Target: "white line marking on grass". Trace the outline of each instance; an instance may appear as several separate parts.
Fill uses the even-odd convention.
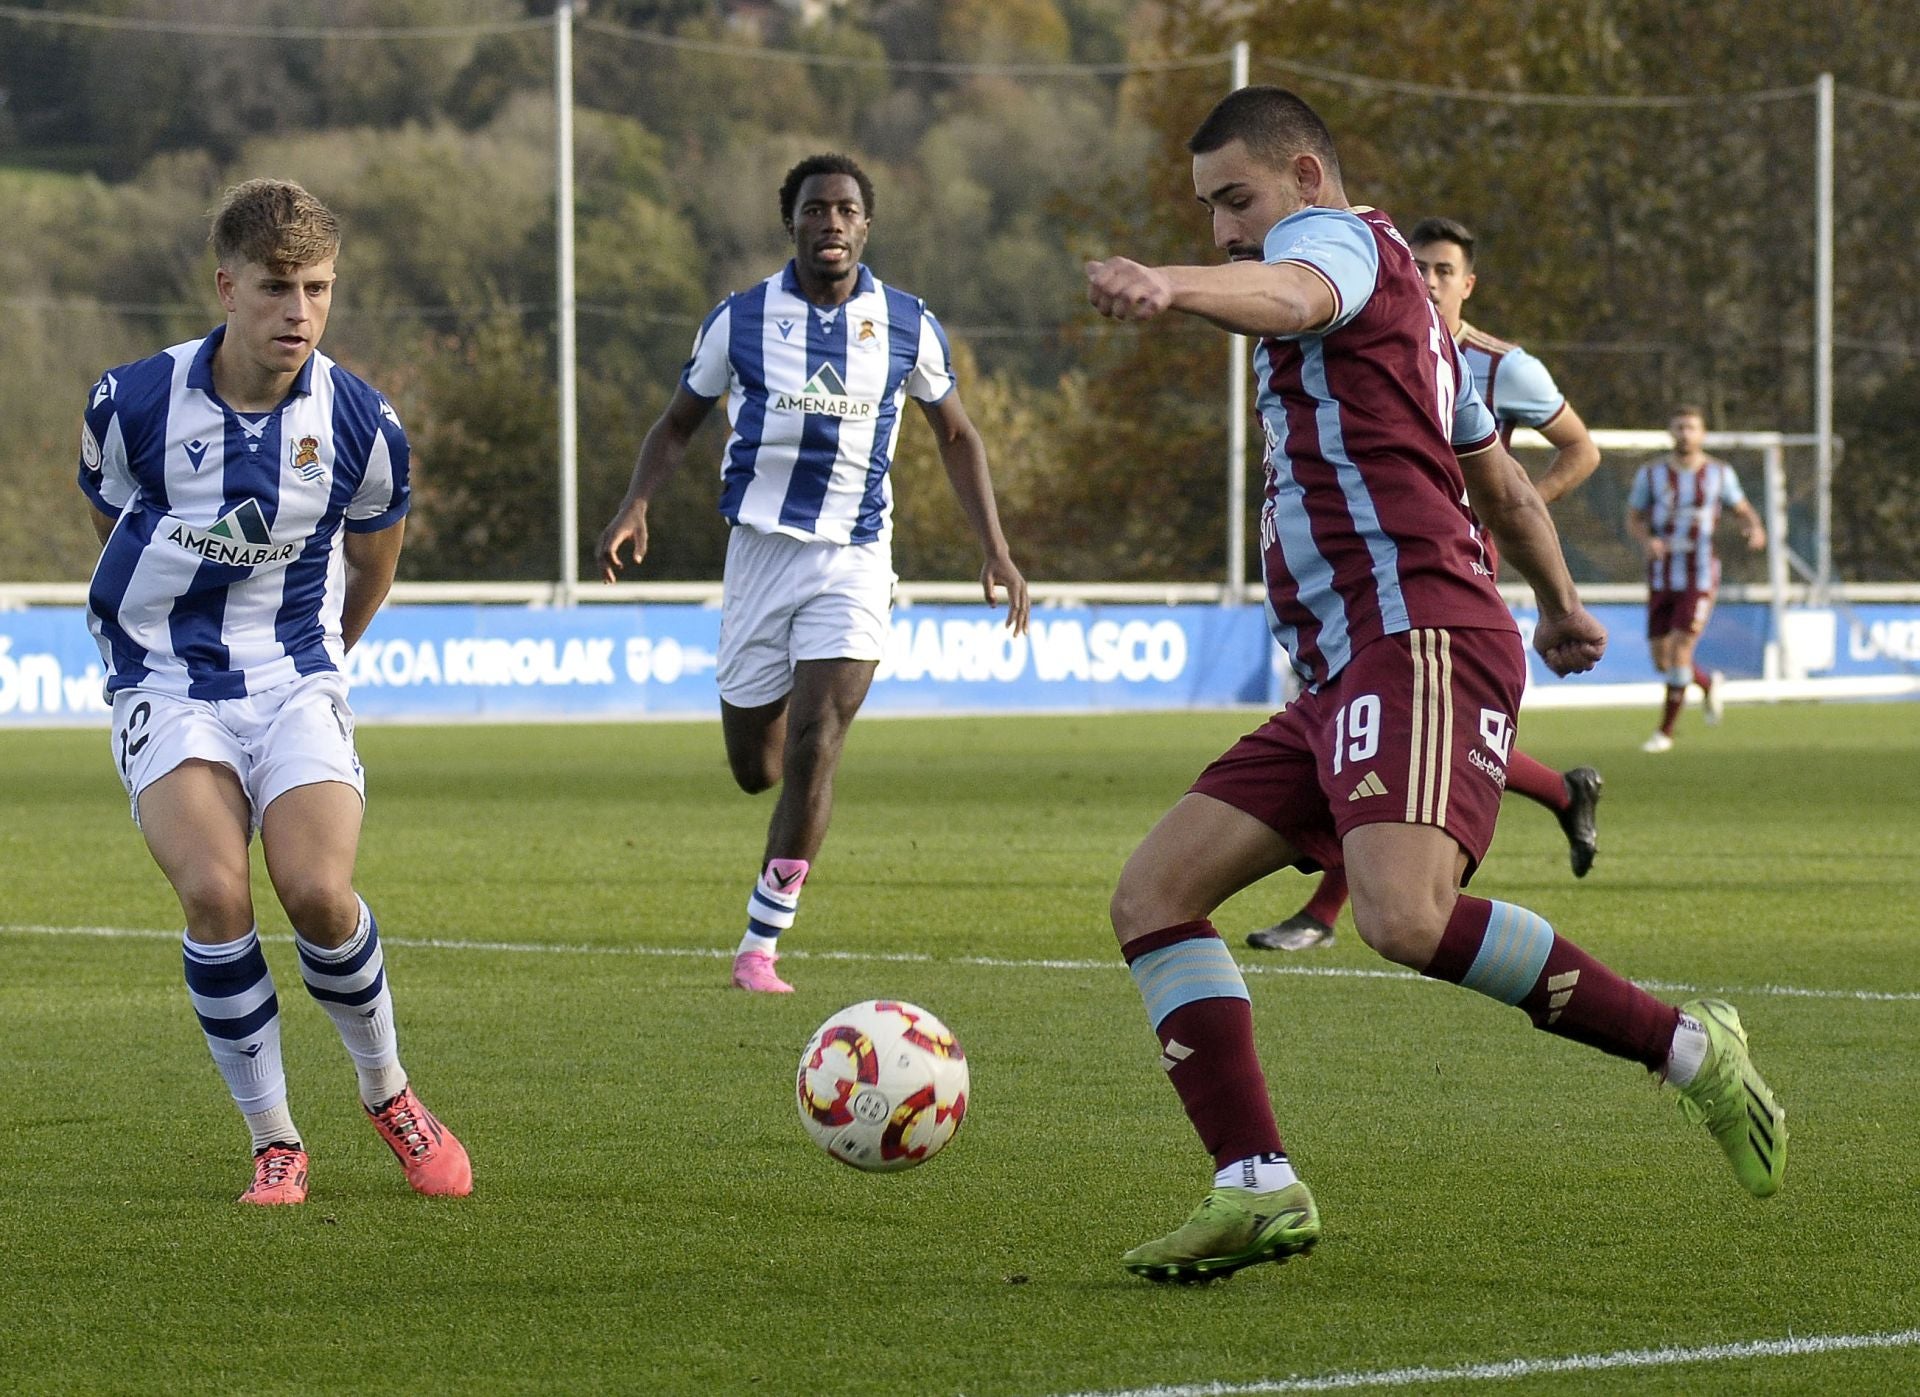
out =
[[[575,943],[519,942],[382,935],[383,943],[395,947],[484,953],[545,954],[655,958],[731,959],[733,950],[721,948]],[[984,956],[935,956],[928,953],[803,949],[782,952],[783,958],[858,963],[940,964],[989,968],[1077,971],[1114,971],[1126,968],[1116,953],[1111,959],[1015,958]],[[1717,988],[1715,992],[1740,996],[1766,996],[1920,1004],[1920,991],[1887,991],[1771,985]],[[1429,982],[1415,972],[1399,969],[1315,965],[1240,963],[1244,975]],[[179,941],[181,932],[161,929],[0,923],[0,934]],[[1706,988],[1692,983],[1647,979],[1634,982],[1650,990],[1693,992]],[[263,941],[291,943],[291,935],[268,935]]]
[[[1260,1394],[1305,1393],[1400,1387],[1455,1382],[1498,1381],[1552,1374],[1650,1368],[1757,1358],[1798,1357],[1850,1351],[1902,1348],[1920,1346],[1920,1328],[1880,1333],[1794,1337],[1683,1348],[1643,1349],[1539,1359],[1518,1359],[1444,1367],[1421,1366],[1368,1372],[1352,1371],[1242,1383],[1214,1382],[1077,1393],[1071,1397],[1255,1397]]]

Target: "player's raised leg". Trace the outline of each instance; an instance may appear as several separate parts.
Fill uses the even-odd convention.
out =
[[[1747,1057],[1745,1035],[1730,1007],[1715,1022],[1665,1003],[1621,976],[1557,932],[1541,917],[1522,906],[1477,898],[1458,890],[1467,855],[1445,830],[1424,825],[1376,824],[1353,829],[1345,839],[1356,927],[1369,946],[1391,960],[1523,1010],[1539,1029],[1641,1064],[1678,1088],[1689,1119],[1705,1123],[1730,1159],[1741,1184],[1759,1197],[1778,1191],[1786,1160],[1784,1115]],[[1743,1112],[1748,1101],[1765,1127],[1748,1133]]]
[[[1553,812],[1568,841],[1571,867],[1575,877],[1584,877],[1592,866],[1597,850],[1597,805],[1603,782],[1593,767],[1575,767],[1564,774],[1516,748],[1509,755],[1506,792],[1523,796]]]
[[[748,927],[736,952],[734,983],[752,991],[786,992],[792,989],[775,971],[779,936],[795,923],[803,884],[825,838],[831,820],[833,783],[848,731],[871,685],[878,662],[847,659],[800,660],[794,667],[793,689],[787,700],[782,725],[785,733],[780,792],[771,820],[760,873],[748,902]]]
[[[262,838],[269,875],[293,926],[302,975],[309,993],[333,1022],[355,1066],[362,1105],[379,1134],[402,1165],[409,1185],[418,1193],[461,1196],[472,1192],[472,1166],[462,1143],[419,1101],[399,1060],[394,1015],[377,924],[351,883],[363,813],[360,794],[353,785],[331,779],[296,786],[273,797],[262,817]]]
[[[239,779],[231,767],[211,760],[188,759],[143,788],[137,796],[141,828],[151,852],[179,898],[187,923],[182,954],[188,993],[216,1065],[247,1125],[254,1155],[254,1179],[239,1201],[256,1204],[300,1204],[307,1196],[308,1159],[288,1107],[280,1041],[278,1000],[254,924],[249,879],[250,809]],[[142,700],[135,693],[117,701],[122,716]]]
[[[1160,1044],[1161,1062],[1216,1169],[1213,1189],[1181,1228],[1126,1252],[1122,1264],[1135,1273],[1155,1281],[1205,1281],[1263,1261],[1280,1261],[1311,1248],[1321,1235],[1317,1208],[1285,1153],[1254,1044],[1251,1006],[1242,976],[1208,917],[1230,895],[1300,855],[1263,822],[1206,794],[1188,793],[1152,830],[1124,867],[1111,904],[1112,923]]]

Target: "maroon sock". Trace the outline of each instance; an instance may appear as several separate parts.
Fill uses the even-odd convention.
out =
[[[1684,705],[1686,693],[1686,687],[1667,686],[1663,714],[1660,730],[1663,734],[1671,736],[1678,716]]]
[[[1513,750],[1507,769],[1508,782],[1507,790],[1527,797],[1557,812],[1566,810],[1570,804],[1565,781],[1561,773],[1518,750]]]
[[[1126,943],[1122,950],[1146,1001],[1162,1050],[1161,1061],[1194,1127],[1217,1169],[1255,1155],[1285,1152],[1254,1043],[1251,1009],[1242,985],[1238,994],[1223,993],[1188,999],[1194,987],[1230,989],[1241,981],[1236,967],[1210,922],[1202,920],[1172,926]]]
[[[1693,683],[1700,688],[1703,694],[1711,693],[1712,679],[1711,674],[1695,664],[1692,671]]]
[[[1323,874],[1307,904],[1301,909],[1302,913],[1328,927],[1333,926],[1348,898],[1348,885],[1344,869],[1328,869]]]
[[[1525,1010],[1537,1028],[1639,1063],[1656,1072],[1664,1069],[1680,1011],[1631,983],[1557,933],[1538,915],[1513,905],[1462,895],[1458,898],[1438,949],[1423,974],[1473,989]],[[1483,965],[1481,952],[1495,919],[1502,931]],[[1524,967],[1538,965],[1530,980],[1514,978]]]

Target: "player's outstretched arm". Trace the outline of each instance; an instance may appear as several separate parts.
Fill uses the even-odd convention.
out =
[[[1030,613],[1029,587],[1013,561],[999,521],[984,442],[964,409],[957,388],[935,402],[920,405],[934,431],[943,466],[985,557],[980,579],[987,604],[997,606],[996,588],[1005,590],[1008,602],[1007,626],[1017,635],[1026,632]]]
[[[1568,571],[1547,508],[1521,465],[1495,442],[1483,450],[1460,457],[1471,504],[1477,516],[1493,534],[1503,557],[1511,561],[1533,588],[1540,613],[1534,646],[1555,674],[1579,673],[1595,667],[1605,650],[1605,629],[1584,609]]]
[[[342,635],[345,648],[350,650],[365,632],[390,590],[404,538],[405,517],[384,529],[365,533],[348,531],[343,534],[343,549],[346,566],[346,580],[341,619]]]
[[[1170,309],[1198,316],[1230,332],[1256,336],[1278,336],[1305,333],[1330,323],[1338,307],[1327,279],[1299,263],[1230,262],[1215,266],[1146,266],[1121,257],[1086,263],[1090,302],[1103,316],[1122,321],[1150,319]]]
[[[634,567],[642,561],[648,548],[647,510],[653,493],[683,464],[689,442],[718,400],[697,396],[682,383],[643,440],[627,493],[601,534],[596,547],[596,561],[605,582],[613,583],[625,565],[621,557],[622,549],[628,550]]]

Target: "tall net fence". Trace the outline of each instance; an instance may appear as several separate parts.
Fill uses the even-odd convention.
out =
[[[1180,147],[1191,126],[1233,82],[1226,45],[1180,51],[1161,30],[1087,20],[1096,7],[878,6],[865,23],[770,18],[759,7],[607,5],[574,22],[573,88],[580,443],[576,573],[624,487],[642,433],[666,402],[701,318],[723,294],[766,276],[790,254],[774,199],[783,172],[806,153],[845,148],[868,167],[879,190],[869,264],[928,301],[948,329],[1018,555],[1036,580],[1219,582],[1226,562],[1227,356],[1222,336],[1193,321],[1142,332],[1106,325],[1085,309],[1081,260],[1113,251],[1183,261],[1215,258]],[[205,0],[188,19],[153,0],[91,14],[76,0],[62,12],[1,4],[0,315],[0,581],[84,579],[94,551],[69,483],[78,404],[99,370],[205,332],[216,320],[204,215],[226,183],[260,173],[300,179],[340,211],[348,237],[326,349],[392,395],[416,445],[418,497],[402,576],[449,581],[549,581],[570,569],[558,558],[555,22],[507,0],[352,0],[303,25],[293,4]],[[1432,212],[1462,219],[1481,236],[1481,277],[1468,318],[1539,353],[1589,423],[1659,423],[1676,400],[1700,400],[1716,426],[1806,430],[1813,416],[1815,118],[1811,88],[1618,98],[1443,89],[1295,62],[1254,42],[1250,77],[1292,86],[1323,110],[1340,141],[1350,194],[1410,222]],[[1897,505],[1920,433],[1900,407],[1920,319],[1905,170],[1920,132],[1920,103],[1841,86],[1836,122],[1837,431],[1849,441],[1833,516],[1843,573],[1909,577],[1920,564]],[[897,468],[897,567],[908,578],[971,576],[979,563],[927,432],[909,419]],[[717,577],[725,538],[713,509],[719,413],[654,511],[653,580]],[[1620,582],[1636,576],[1601,532],[1634,462],[1610,459],[1587,488],[1594,538],[1562,514],[1583,577]],[[977,18],[1030,10],[1046,33],[1012,32]]]

